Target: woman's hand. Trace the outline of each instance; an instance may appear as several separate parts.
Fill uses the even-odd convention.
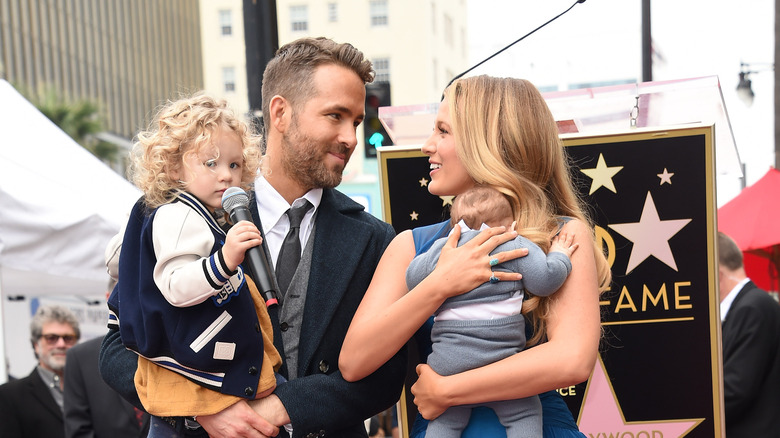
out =
[[[484,230],[468,242],[461,246],[457,246],[460,235],[460,227],[456,225],[451,232],[446,243],[442,249],[441,254],[436,267],[429,277],[434,277],[438,284],[447,285],[447,298],[467,292],[488,281],[494,276],[501,281],[517,281],[523,277],[518,273],[493,271],[491,266],[527,255],[529,251],[524,248],[501,252],[493,255],[489,255],[496,247],[517,237],[517,233],[513,227],[509,230],[504,227],[493,227]]]
[[[420,364],[415,368],[419,378],[411,388],[411,392],[414,396],[414,402],[423,418],[429,420],[433,420],[439,416],[451,406],[445,402],[445,398],[441,393],[445,378],[435,372],[431,367],[426,364]]]

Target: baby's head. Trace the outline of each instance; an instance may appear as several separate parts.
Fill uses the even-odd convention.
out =
[[[514,219],[510,204],[506,197],[499,191],[489,186],[481,185],[477,185],[455,197],[451,210],[451,215],[452,223],[457,224],[461,219],[472,229],[478,230],[483,223],[491,227],[503,226],[510,228]]]
[[[260,164],[260,138],[228,107],[226,102],[199,92],[193,96],[170,102],[159,110],[148,130],[139,133],[133,149],[131,168],[132,181],[144,192],[146,203],[151,209],[174,200],[176,190],[184,190],[184,184],[176,177],[187,165],[187,158],[201,154],[219,154],[212,140],[223,130],[233,131],[241,141],[243,154],[242,172],[240,186],[247,191],[258,175]]]

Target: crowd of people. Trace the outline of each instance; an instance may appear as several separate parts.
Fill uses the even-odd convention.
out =
[[[608,263],[572,181],[555,120],[538,90],[528,80],[482,76],[460,78],[446,88],[431,134],[422,147],[431,164],[429,190],[433,195],[457,197],[452,220],[398,233],[335,188],[358,142],[355,132],[364,117],[365,85],[373,80],[373,66],[356,47],[324,38],[303,38],[282,46],[266,67],[262,82],[263,132],[256,134],[220,100],[199,92],[164,106],[133,148],[133,181],[143,192],[126,225],[105,251],[108,271],[117,282],[108,300],[108,334],[79,344],[79,324],[67,308],[41,307],[32,319],[31,341],[39,363],[29,376],[0,386],[0,436],[5,437],[342,437],[367,437],[367,420],[395,406],[406,378],[408,341],[415,339],[421,353],[412,392],[419,415],[408,436],[517,437],[584,437],[556,389],[585,382],[596,364],[601,333],[599,297],[612,281]],[[727,436],[779,436],[780,400],[774,390],[780,382],[780,306],[746,279],[736,246],[725,235],[719,236]],[[234,220],[222,207],[229,187],[243,188],[251,220]],[[259,256],[260,263],[245,263],[247,250]],[[266,282],[271,284],[275,297],[262,293]]]

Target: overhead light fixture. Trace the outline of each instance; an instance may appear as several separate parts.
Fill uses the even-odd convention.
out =
[[[774,64],[757,64],[741,63],[740,66],[739,81],[736,89],[738,97],[744,102],[746,106],[750,107],[754,100],[755,94],[752,89],[752,82],[749,76],[754,73],[758,73],[762,71],[774,70]],[[758,65],[758,69],[751,69],[751,67]]]

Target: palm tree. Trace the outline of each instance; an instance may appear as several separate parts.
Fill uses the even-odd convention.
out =
[[[73,139],[100,159],[108,164],[115,162],[119,151],[116,145],[98,139],[95,135],[103,131],[103,122],[100,116],[100,108],[96,102],[88,100],[70,100],[65,98],[52,86],[40,86],[37,92],[31,92],[28,87],[20,86],[15,87],[42,113]]]

